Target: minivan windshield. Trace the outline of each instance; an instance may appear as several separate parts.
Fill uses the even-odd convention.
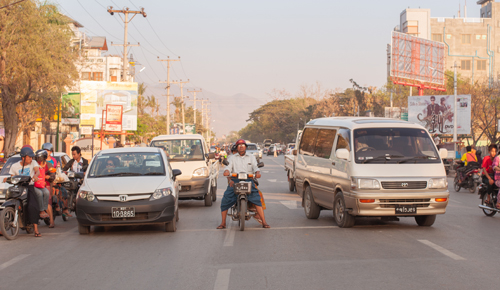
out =
[[[151,144],[152,147],[164,147],[169,161],[171,162],[184,161],[197,161],[204,160],[204,151],[201,139],[176,139],[174,140],[161,140],[153,141]]]
[[[247,150],[258,150],[256,145],[250,144],[247,145]]]
[[[91,178],[107,177],[130,176],[144,176],[165,175],[165,167],[162,156],[158,153],[154,152],[127,152],[125,153],[117,153],[101,154],[96,156],[92,163],[89,176]]]
[[[357,129],[353,131],[353,141],[355,153],[355,163],[441,163],[440,159],[433,142],[425,130],[416,128],[368,128],[364,129]]]

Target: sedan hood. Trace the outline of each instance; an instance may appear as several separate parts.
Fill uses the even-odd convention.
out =
[[[130,194],[151,193],[158,189],[166,178],[166,176],[127,176],[125,177],[111,177],[91,178],[87,178],[82,188],[86,188],[93,192],[94,195]]]

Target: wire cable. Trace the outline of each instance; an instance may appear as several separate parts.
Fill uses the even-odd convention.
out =
[[[118,40],[120,40],[120,38],[118,38],[109,32],[94,18],[85,8],[81,3],[79,0],[77,0],[77,1],[83,9],[97,24],[107,33],[114,38]]]

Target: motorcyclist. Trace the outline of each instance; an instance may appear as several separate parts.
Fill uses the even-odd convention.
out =
[[[224,176],[229,176],[231,172],[236,173],[240,173],[255,174],[256,179],[261,177],[260,172],[257,166],[257,161],[254,155],[246,153],[247,144],[242,138],[235,143],[238,152],[228,160],[229,162],[224,172]],[[237,196],[235,195],[233,186],[237,179],[231,179],[222,199],[221,204],[221,210],[222,222],[216,229],[222,229],[226,228],[226,221],[228,209],[232,207],[237,201]],[[252,180],[252,188],[251,193],[247,196],[249,201],[255,206],[258,214],[262,221],[263,228],[271,228],[266,222],[259,193]]]
[[[63,171],[67,171],[69,170],[75,172],[86,172],[88,165],[88,160],[81,156],[81,148],[78,146],[73,146],[71,149],[73,159],[72,159],[64,166]],[[68,206],[68,194],[64,187],[61,187],[62,195],[62,199],[64,204],[63,215],[69,217],[73,216],[69,213]]]
[[[51,163],[46,162],[48,155],[46,150],[41,149],[35,152],[37,164],[38,162],[40,173],[40,179],[34,184],[34,188],[39,202],[40,210],[40,217],[43,218],[49,217],[50,221],[49,228],[54,228],[54,223],[52,211],[52,207],[50,203],[50,188],[49,179],[55,174],[51,172],[52,167]]]
[[[487,185],[487,193],[488,193],[486,202],[490,202],[490,197],[493,192],[494,182],[495,182],[494,177],[494,171],[492,167],[494,158],[496,157],[498,148],[495,144],[491,144],[488,148],[490,155],[486,156],[483,160],[482,165],[482,180],[483,184]]]
[[[467,146],[466,149],[466,153],[463,154],[461,158],[461,160],[464,164],[464,166],[457,169],[457,171],[460,175],[460,182],[463,182],[464,176],[464,174],[463,174],[466,169],[467,165],[471,162],[477,162],[477,158],[475,154],[471,152],[472,148],[471,146]]]

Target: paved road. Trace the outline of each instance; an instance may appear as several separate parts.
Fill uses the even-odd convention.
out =
[[[228,230],[215,230],[220,221],[220,198],[227,183],[221,175],[219,180],[218,201],[211,207],[204,207],[202,201],[180,201],[180,219],[177,233],[163,233],[159,227],[149,226],[114,228],[97,228],[88,236],[79,236],[74,218],[65,223],[58,219],[55,230],[41,226],[42,239],[22,234],[16,241],[8,241],[0,237],[0,289],[399,289],[469,289],[476,288],[491,289],[498,284],[498,265],[495,261],[500,252],[500,217],[486,218],[477,206],[480,202],[476,195],[464,190],[458,193],[452,192],[448,212],[439,217],[432,228],[419,228],[412,218],[404,218],[399,222],[382,222],[377,219],[359,219],[354,228],[346,229],[337,228],[330,211],[323,211],[318,220],[307,220],[300,205],[298,195],[289,193],[283,166],[283,157],[264,157],[263,177],[260,188],[264,191],[267,205],[266,216],[273,229],[263,229],[254,221],[249,222],[246,232],[237,232],[235,221]]]

